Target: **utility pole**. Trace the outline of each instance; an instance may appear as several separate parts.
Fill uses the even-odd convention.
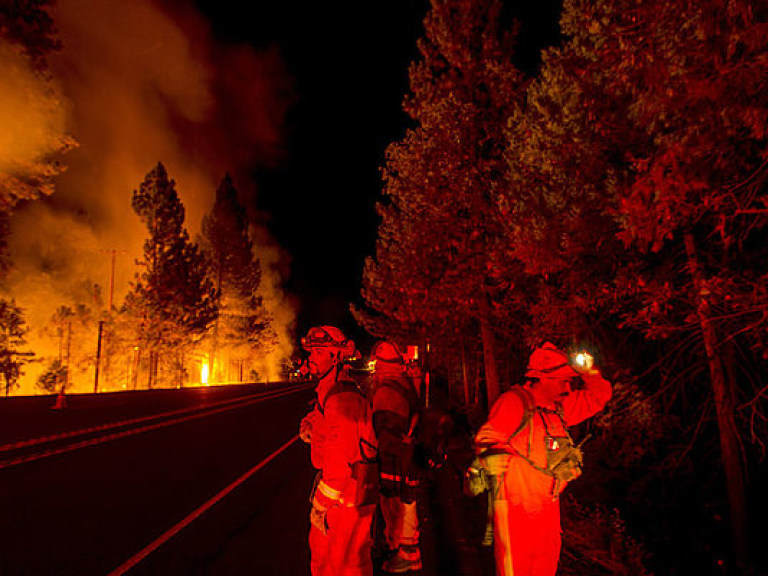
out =
[[[109,285],[108,298],[108,311],[112,311],[113,307],[114,289],[114,282],[116,259],[116,254],[125,254],[127,251],[111,248],[113,249],[102,249],[101,252],[110,254],[111,258],[111,265]]]
[[[71,346],[71,319],[67,323],[67,333],[66,356],[66,366],[64,387],[65,389],[68,387],[70,374],[70,368]]]
[[[106,253],[110,255],[110,268],[108,296],[107,310],[107,314],[111,314],[114,309],[114,289],[115,279],[116,257],[118,253],[125,255],[126,251],[113,248],[109,249],[102,249],[101,252]],[[105,320],[99,320],[97,343],[97,348],[94,385],[94,393],[98,392],[101,353],[102,349],[103,329]]]
[[[99,375],[100,363],[102,344],[102,337],[104,321],[100,319],[98,327],[97,348],[95,368],[94,393],[98,392]]]

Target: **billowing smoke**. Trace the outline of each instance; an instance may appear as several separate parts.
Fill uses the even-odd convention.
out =
[[[291,83],[276,51],[215,44],[206,22],[188,7],[176,13],[149,0],[60,0],[53,15],[63,43],[63,52],[49,58],[53,75],[69,102],[57,110],[70,109],[68,130],[78,139],[79,147],[64,158],[69,168],[56,182],[56,191],[47,201],[30,203],[13,215],[10,245],[13,268],[7,279],[7,290],[25,310],[30,328],[30,348],[44,356],[61,343],[40,332],[59,306],[79,303],[99,297],[94,285],[101,286],[101,301],[109,299],[111,256],[115,252],[114,302],[119,305],[128,288],[147,233],[131,209],[131,193],[160,160],[174,180],[186,211],[186,223],[192,238],[198,233],[202,217],[210,208],[218,182],[228,170],[246,199],[255,200],[250,170],[278,163],[283,153],[283,119],[290,103]],[[276,378],[279,364],[291,355],[295,310],[280,289],[282,280],[277,270],[285,257],[264,229],[258,229],[257,255],[262,259],[264,300],[275,319],[281,347],[268,359],[270,378]],[[61,132],[62,118],[29,119],[29,126],[40,132],[41,145]],[[20,393],[34,394],[35,366],[27,366]],[[90,390],[93,382],[74,383],[75,389]],[[31,82],[22,80],[31,92],[42,93]]]
[[[0,202],[12,201],[39,193],[29,188],[31,184],[44,181],[48,184],[46,177],[54,167],[46,160],[70,146],[71,140],[66,133],[66,114],[55,84],[30,68],[30,62],[18,46],[9,44],[0,39],[0,128],[0,188],[4,191]],[[46,187],[41,192],[46,193],[51,191]],[[6,210],[7,206],[0,205],[0,209]]]

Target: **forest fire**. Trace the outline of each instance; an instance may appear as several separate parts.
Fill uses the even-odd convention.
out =
[[[244,48],[214,44],[206,24],[186,14],[175,18],[149,0],[126,4],[116,0],[95,4],[87,0],[61,0],[51,12],[63,49],[47,55],[48,71],[40,73],[15,45],[0,43],[0,89],[18,95],[1,99],[0,171],[5,179],[15,174],[19,200],[28,184],[45,194],[55,191],[46,201],[17,206],[9,221],[9,269],[3,280],[2,297],[17,308],[26,330],[14,348],[35,357],[19,357],[20,374],[12,394],[46,394],[65,381],[69,392],[106,391],[195,384],[191,358],[214,352],[217,373],[208,375],[211,382],[280,379],[283,365],[292,353],[293,307],[281,289],[282,251],[249,215],[254,209],[250,169],[273,162],[279,153],[282,116],[287,105],[270,95],[287,80],[272,56]],[[178,279],[195,280],[189,269],[165,284],[175,295],[191,298],[171,315],[172,302],[165,303],[169,318],[150,311],[147,292],[146,242],[156,242],[132,199],[159,160],[166,166],[182,223],[177,238],[186,238],[182,251],[190,266],[205,250],[203,217],[213,218],[215,193],[227,171],[232,175],[228,185],[242,217],[242,233],[253,259],[253,276],[240,291],[247,291],[252,313],[231,310],[232,294],[212,297],[218,286],[209,265],[199,278],[198,297],[209,300],[197,326],[182,339],[178,323],[189,319],[192,296]],[[67,172],[53,180],[50,156],[71,147],[76,138],[79,148],[65,157]],[[233,317],[251,324],[239,327],[241,340],[232,330]],[[234,84],[239,82],[236,94],[215,87]],[[160,281],[165,273],[158,268],[150,282]],[[97,349],[100,355],[98,377],[95,373]],[[156,191],[155,203],[167,190]]]

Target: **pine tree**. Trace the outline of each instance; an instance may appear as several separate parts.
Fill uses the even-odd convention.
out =
[[[388,146],[384,171],[384,201],[379,205],[380,225],[375,257],[367,261],[364,273],[362,295],[368,307],[404,326],[422,325],[425,332],[464,331],[470,324],[481,327],[489,403],[500,393],[494,342],[493,269],[504,249],[498,242],[500,235],[491,209],[497,188],[503,184],[504,127],[512,104],[521,94],[522,76],[511,61],[514,31],[503,28],[500,1],[434,0],[425,21],[425,36],[419,42],[421,57],[410,69],[410,91],[403,106],[416,124],[401,141]],[[364,323],[367,317],[358,310],[357,315]]]
[[[42,359],[48,362],[49,368],[48,378],[38,381],[40,385],[46,386],[51,385],[51,377],[56,375],[65,377],[58,382],[57,390],[63,385],[68,391],[71,386],[77,383],[81,384],[80,389],[87,389],[85,379],[94,365],[94,347],[97,331],[97,321],[89,307],[81,303],[73,305],[60,305],[50,319],[49,324],[42,331],[57,343],[58,352],[56,356]],[[98,301],[99,293],[93,294]]]
[[[134,210],[148,228],[149,236],[145,242],[143,259],[137,263],[142,269],[136,275],[126,299],[126,307],[137,319],[137,342],[140,354],[143,349],[149,352],[149,366],[148,387],[152,386],[156,381],[161,355],[168,352],[176,384],[181,385],[184,380],[186,350],[197,340],[203,337],[217,315],[215,289],[209,279],[205,260],[197,246],[191,242],[184,226],[184,209],[175,189],[175,182],[169,179],[163,164],[159,163],[146,177],[138,191],[134,191],[132,201]]]
[[[0,374],[3,378],[6,398],[10,393],[10,391],[18,385],[18,380],[22,373],[22,367],[33,354],[18,349],[26,343],[25,335],[28,331],[22,310],[16,305],[14,300],[0,299]]]
[[[249,235],[249,224],[245,210],[238,200],[237,191],[228,173],[219,184],[211,213],[205,216],[203,222],[203,249],[209,263],[209,277],[216,290],[219,313],[209,338],[211,377],[214,381],[226,380],[226,371],[219,357],[219,350],[224,347],[239,365],[251,361],[268,353],[275,343],[275,335],[271,329],[269,316],[262,303],[259,290],[261,276],[260,261],[255,257],[253,244]]]

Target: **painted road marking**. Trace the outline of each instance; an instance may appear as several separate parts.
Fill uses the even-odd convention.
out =
[[[108,576],[120,576],[126,573],[203,514],[249,478],[283,452],[299,438],[298,433],[287,442],[226,487],[221,491],[160,536],[143,549],[138,552],[120,566],[108,574]]]
[[[268,392],[233,405],[227,405],[212,409],[162,421],[157,423],[110,434],[106,434],[98,437],[80,441],[68,445],[14,458],[9,458],[0,462],[0,470],[49,457],[100,444],[149,431],[192,420],[209,416],[218,413],[236,409],[266,400],[270,400],[291,394],[302,388],[293,388]]]
[[[74,437],[110,429],[128,426],[148,421],[172,417],[177,415],[211,408],[241,401],[245,398],[257,397],[258,395],[271,394],[275,391],[268,390],[245,395],[232,399],[224,400],[205,407],[194,406],[173,411],[105,424],[26,440],[14,441],[0,445],[0,452],[12,451],[17,449]],[[301,385],[293,385],[282,390],[296,390],[302,387]]]

